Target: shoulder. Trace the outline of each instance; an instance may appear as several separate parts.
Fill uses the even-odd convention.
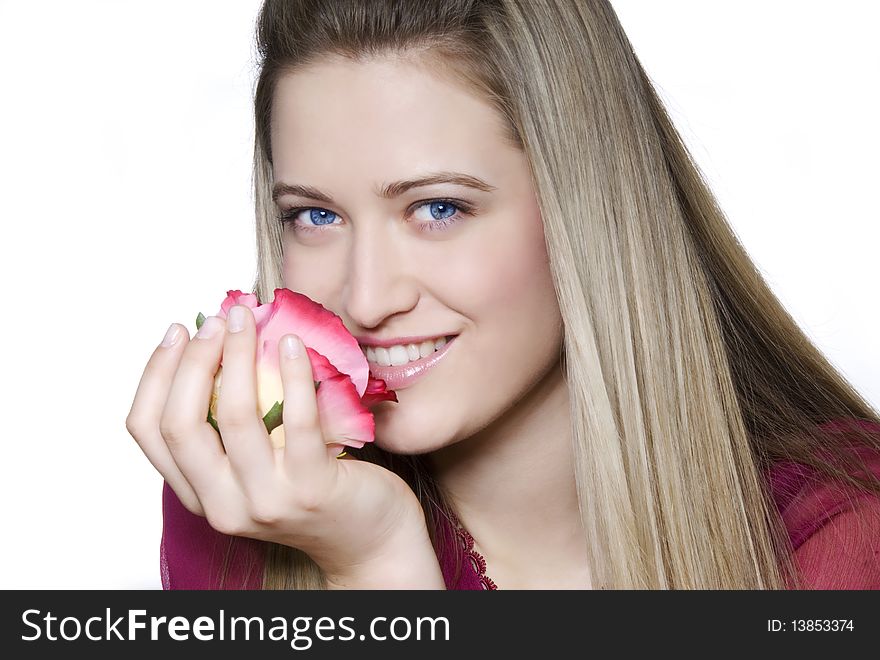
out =
[[[769,471],[769,482],[773,498],[790,538],[795,564],[801,574],[804,587],[810,589],[880,589],[880,495],[823,478],[812,468],[799,463],[787,461],[775,464]],[[850,447],[851,451],[863,460],[868,470],[880,478],[880,452],[868,447]],[[880,425],[872,425],[874,430],[880,431]]]

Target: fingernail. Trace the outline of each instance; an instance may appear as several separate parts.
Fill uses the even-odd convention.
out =
[[[289,335],[284,337],[282,343],[285,356],[292,359],[301,356],[300,342],[294,337]]]
[[[236,333],[241,331],[244,329],[245,321],[245,311],[243,307],[239,305],[236,305],[231,308],[228,314],[227,323],[227,328],[230,333]]]
[[[217,316],[209,316],[204,322],[196,334],[196,338],[203,339],[209,339],[215,336],[222,326],[222,322]]]
[[[174,345],[178,340],[181,334],[180,327],[176,324],[172,323],[169,327],[161,343],[161,347],[170,347]]]

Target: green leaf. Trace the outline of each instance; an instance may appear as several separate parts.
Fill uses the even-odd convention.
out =
[[[207,418],[208,423],[210,423],[217,432],[220,435],[220,431],[218,425],[216,421],[213,417],[209,408]]]
[[[263,420],[268,433],[270,433],[276,428],[282,424],[283,420],[283,402],[277,402],[277,400],[270,410],[264,415]]]
[[[196,324],[197,330],[201,328],[202,324],[205,322],[206,318],[201,312],[197,315]]]

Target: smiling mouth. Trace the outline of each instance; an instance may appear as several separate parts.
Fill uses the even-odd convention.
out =
[[[424,357],[419,358],[399,365],[384,366],[376,363],[369,363],[369,369],[371,377],[383,380],[388,388],[395,391],[412,386],[418,382],[440,364],[450,352],[457,335],[453,335],[447,342],[446,337],[435,340],[440,344],[439,348],[434,348],[433,352]]]
[[[457,335],[440,337],[415,344],[396,345],[388,348],[371,346],[361,347],[367,359],[370,368],[380,368],[401,367],[417,363],[431,356],[453,340]]]

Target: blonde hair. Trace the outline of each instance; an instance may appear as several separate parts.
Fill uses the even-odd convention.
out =
[[[564,0],[403,0],[395,2],[324,0],[266,0],[259,14],[257,32],[260,67],[255,96],[254,180],[259,271],[253,291],[264,302],[282,285],[282,237],[271,196],[272,172],[269,125],[273,90],[280,77],[332,55],[356,60],[385,55],[419,56],[439,73],[452,76],[495,107],[505,124],[508,139],[527,154],[543,219],[547,250],[565,330],[562,363],[570,394],[576,478],[594,588],[774,589],[797,584],[788,538],[762,472],[775,461],[787,459],[814,466],[824,475],[879,493],[880,486],[838,436],[816,427],[838,417],[880,422],[880,416],[812,344],[770,290],[734,234],[665,111],[608,2]],[[394,456],[368,444],[357,456],[392,468],[404,477],[422,501],[434,543],[436,517],[450,514],[449,502],[419,457]],[[304,552],[268,543],[263,585],[267,589],[323,589],[321,572]],[[880,451],[880,438],[854,429],[859,441]],[[850,475],[858,468],[868,473],[864,480]]]

